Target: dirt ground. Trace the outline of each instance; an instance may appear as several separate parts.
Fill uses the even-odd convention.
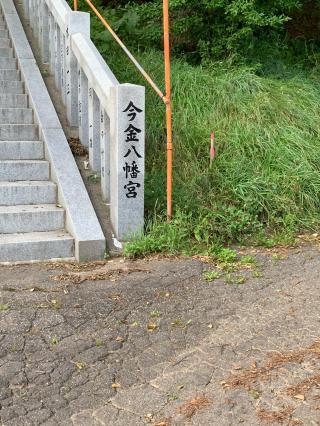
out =
[[[258,266],[246,265],[238,271],[221,271],[203,259],[157,259],[131,262],[118,258],[96,264],[38,264],[0,267],[0,424],[5,426],[44,425],[112,425],[116,426],[155,425],[159,426],[180,425],[320,425],[320,287],[319,283],[320,265],[319,249],[316,244],[304,244],[291,250],[254,252]],[[215,270],[223,275],[214,281],[205,280],[202,273],[207,270]]]

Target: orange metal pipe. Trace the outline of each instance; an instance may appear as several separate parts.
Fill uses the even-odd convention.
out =
[[[166,104],[166,98],[165,96],[158,87],[153,81],[150,76],[146,73],[142,67],[127,48],[121,40],[113,30],[102,15],[100,13],[92,3],[90,0],[85,0],[86,2],[91,8],[106,28],[111,34],[133,63],[148,82],[154,90],[163,100]]]
[[[172,116],[171,93],[171,78],[170,55],[169,21],[169,0],[163,0],[163,17],[164,39],[164,49],[165,71],[166,100],[166,116],[167,138],[167,216],[169,220],[172,216],[172,179],[173,157],[172,130]]]
[[[74,0],[74,11],[77,11],[78,9],[78,0]]]

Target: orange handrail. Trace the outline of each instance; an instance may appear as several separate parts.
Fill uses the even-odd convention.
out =
[[[172,124],[171,86],[170,55],[169,24],[169,0],[163,0],[163,18],[164,40],[164,51],[165,73],[165,82],[166,94],[164,95],[157,85],[134,57],[98,10],[90,0],[85,0],[86,2],[120,46],[153,89],[166,105],[166,121],[167,143],[167,216],[170,220],[172,216],[172,180],[173,158]],[[78,0],[74,0],[74,10],[78,11]]]

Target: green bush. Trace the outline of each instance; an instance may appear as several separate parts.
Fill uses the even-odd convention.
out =
[[[271,56],[275,49],[280,49],[282,56],[288,48],[292,55],[308,55],[310,50],[315,51],[320,56],[319,44],[320,8],[320,0],[191,0],[170,0],[171,44],[173,53],[177,55],[184,55],[187,60],[193,64],[204,63],[219,59],[230,58],[239,62],[251,57],[263,47],[263,54],[268,49]],[[135,49],[162,48],[163,33],[162,20],[162,0],[137,0],[132,2],[122,1],[96,0],[95,2],[115,30],[124,40],[126,44]],[[93,26],[93,30],[96,34],[96,39],[102,48],[106,48],[106,44],[113,38],[107,33],[101,32],[101,23]],[[80,0],[80,7],[82,11],[88,9],[85,0]]]

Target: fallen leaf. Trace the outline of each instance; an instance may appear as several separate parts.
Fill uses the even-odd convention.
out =
[[[153,323],[149,323],[147,326],[147,329],[150,331],[155,331],[157,328],[157,324]]]
[[[75,362],[75,366],[80,370],[81,370],[85,367],[85,363],[81,362]]]
[[[304,401],[305,399],[305,395],[301,394],[298,394],[293,396],[295,397],[293,398]]]
[[[248,390],[250,391],[248,392],[250,396],[254,399],[259,399],[261,395],[261,392],[254,389],[250,389],[252,390]]]
[[[232,370],[241,370],[242,368],[243,367],[239,364],[235,364],[235,366],[234,364],[232,368],[234,369]]]
[[[112,388],[116,389],[121,387],[122,386],[118,383],[113,383],[112,386]]]

